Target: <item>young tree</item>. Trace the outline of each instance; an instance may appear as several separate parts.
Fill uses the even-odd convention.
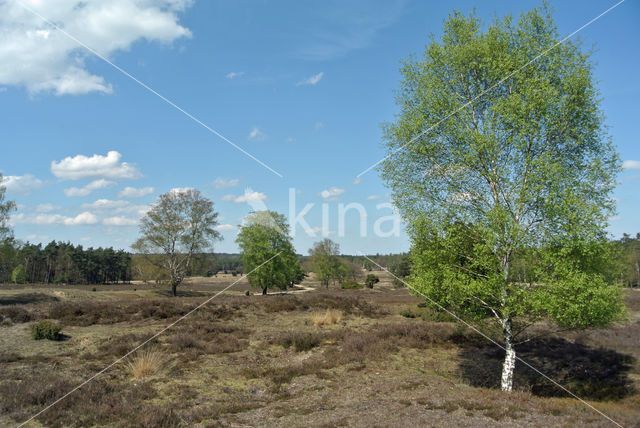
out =
[[[242,252],[244,269],[248,274],[249,283],[254,287],[261,289],[263,295],[267,295],[267,290],[275,287],[284,290],[289,286],[300,282],[303,278],[299,260],[294,250],[291,238],[288,234],[289,226],[284,215],[271,211],[259,211],[250,213],[245,219],[240,231],[236,240]]]
[[[374,287],[374,285],[380,281],[378,276],[377,276],[373,274],[368,274],[365,279],[365,285],[370,289]]]
[[[177,296],[177,287],[183,280],[195,255],[212,248],[214,241],[223,239],[215,227],[218,223],[217,218],[218,214],[213,207],[213,202],[202,196],[198,190],[188,189],[179,191],[173,190],[161,195],[158,201],[141,221],[140,226],[141,237],[132,245],[133,250],[148,256],[150,261],[156,263],[167,272],[173,296]],[[157,254],[163,254],[162,258],[153,257]]]
[[[13,201],[5,201],[6,186],[2,186],[3,176],[0,172],[0,240],[4,240],[12,236],[11,230],[8,224],[10,213],[17,207]]]
[[[430,41],[421,59],[410,58],[403,64],[401,86],[397,99],[401,110],[396,123],[385,125],[385,138],[389,154],[380,167],[382,176],[393,191],[393,199],[407,223],[413,245],[411,286],[442,306],[468,318],[492,316],[502,329],[506,352],[502,376],[502,390],[511,391],[515,364],[514,328],[521,329],[544,316],[566,327],[607,326],[622,313],[619,288],[600,269],[606,257],[606,245],[601,245],[607,220],[615,209],[611,194],[621,164],[605,132],[589,56],[570,40],[556,45],[559,38],[549,11],[535,9],[514,20],[510,17],[495,20],[483,33],[479,18],[454,12],[445,23],[443,38]],[[526,279],[517,281],[511,269],[517,254],[536,251],[538,263],[530,268]]]
[[[309,251],[312,261],[313,270],[323,286],[324,285],[327,289],[331,280],[343,280],[348,274],[348,267],[341,262],[339,258],[339,245],[328,238],[326,238],[321,241],[315,243],[313,247]]]

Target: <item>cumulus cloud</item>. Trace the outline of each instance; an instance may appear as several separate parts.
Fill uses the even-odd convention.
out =
[[[109,151],[106,156],[95,154],[90,157],[83,155],[78,155],[71,157],[67,157],[58,162],[53,160],[51,163],[51,172],[57,177],[66,180],[77,180],[91,178],[118,179],[133,179],[141,177],[142,175],[135,166],[128,163],[120,161],[122,155],[116,151]]]
[[[235,198],[233,202],[240,203],[247,203],[266,202],[267,198],[266,194],[248,189],[244,194]]]
[[[266,136],[259,128],[255,127],[254,126],[248,136],[249,139],[259,141],[263,140],[267,137]]]
[[[623,169],[628,170],[635,170],[640,169],[640,161],[634,160],[625,160],[623,163]]]
[[[5,176],[0,184],[5,187],[9,193],[22,194],[26,194],[43,186],[43,181],[37,178],[31,174],[26,174],[21,176]]]
[[[320,71],[320,73],[314,75],[297,83],[296,86],[307,85],[316,85],[322,78],[324,73]]]
[[[87,196],[95,190],[102,189],[116,184],[115,182],[103,179],[99,179],[93,181],[81,188],[75,187],[68,188],[64,190],[65,195],[69,197],[82,197]]]
[[[83,212],[73,217],[71,217],[58,214],[40,214],[33,216],[26,216],[22,215],[17,217],[15,220],[20,223],[40,225],[52,225],[57,224],[70,226],[81,225],[89,225],[98,223],[98,218],[93,214],[89,212]]]
[[[237,186],[239,183],[239,179],[236,178],[232,179],[216,178],[213,183],[215,187],[215,188],[220,189],[228,188]]]
[[[184,187],[180,188],[172,188],[169,192],[169,193],[176,194],[187,193],[194,190],[196,190],[191,187]]]
[[[41,213],[47,213],[59,209],[59,207],[55,205],[48,203],[44,203],[36,206],[35,211]]]
[[[222,224],[215,227],[216,230],[221,231],[236,230],[237,228],[238,227],[231,224]]]
[[[3,31],[0,41],[0,84],[23,86],[31,93],[51,92],[57,95],[74,94],[84,94],[92,92],[111,93],[113,88],[103,77],[88,70],[86,58],[94,56],[79,44],[26,9],[20,6],[20,2],[0,2],[0,27]],[[103,56],[109,58],[119,51],[129,50],[134,43],[141,40],[152,42],[170,43],[180,38],[192,36],[190,31],[179,24],[178,14],[193,2],[189,0],[160,0],[153,2],[146,0],[114,0],[106,2],[101,0],[26,1],[27,6]]]
[[[118,197],[125,198],[137,198],[145,196],[154,192],[154,188],[152,187],[137,188],[131,187],[126,187],[118,193]]]
[[[112,210],[125,207],[130,205],[130,201],[120,200],[99,199],[91,203],[86,203],[81,205],[83,206],[81,207],[96,210]]]
[[[122,216],[115,216],[113,217],[104,218],[102,222],[104,225],[111,226],[134,226],[138,224],[138,219],[129,218]]]
[[[329,189],[327,189],[320,192],[319,193],[320,196],[325,199],[330,198],[341,195],[345,192],[345,189],[336,187],[332,187]]]
[[[241,71],[239,72],[229,72],[226,76],[227,79],[233,79],[236,77],[240,77],[245,74],[245,73]]]

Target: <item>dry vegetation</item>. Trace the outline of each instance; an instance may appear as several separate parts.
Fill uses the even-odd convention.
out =
[[[516,392],[507,395],[497,390],[501,351],[424,306],[404,289],[393,289],[387,279],[372,290],[314,290],[303,293],[262,296],[224,295],[190,316],[37,418],[38,423],[47,426],[265,426],[389,426],[393,425],[540,426],[608,426],[609,422],[520,364],[516,370]],[[112,289],[94,292],[78,288],[0,290],[0,359],[2,366],[0,385],[0,425],[20,423],[193,308],[218,288],[202,286],[176,299],[162,296],[153,290]],[[520,347],[520,355],[625,426],[640,426],[640,367],[640,292],[629,290],[627,298],[630,310],[629,322],[609,330],[553,335],[527,342]],[[32,340],[30,326],[40,320],[54,320],[62,324],[62,341]]]

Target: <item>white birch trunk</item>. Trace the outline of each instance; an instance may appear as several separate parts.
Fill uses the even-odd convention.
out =
[[[511,392],[513,385],[513,378],[515,366],[516,356],[515,350],[513,346],[512,325],[511,321],[508,317],[503,323],[503,330],[505,342],[505,352],[506,350],[505,358],[503,365],[501,383],[501,389],[504,391]]]

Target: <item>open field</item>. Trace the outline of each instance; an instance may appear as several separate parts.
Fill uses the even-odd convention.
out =
[[[243,295],[249,288],[243,278],[234,288],[173,327],[137,353],[117,365],[37,418],[33,425],[54,426],[352,426],[612,426],[609,421],[518,363],[516,370],[516,392],[507,395],[497,389],[502,351],[423,305],[405,289],[394,289],[383,274],[373,290],[324,290],[308,279],[300,290],[281,295]],[[237,278],[230,275],[209,279],[193,279],[180,288],[181,298],[169,298],[166,290],[143,284],[102,286],[44,287],[4,287],[0,292],[0,358],[3,364],[0,379],[0,424],[15,425],[29,417]],[[640,426],[640,291],[628,289],[629,322],[609,330],[553,335],[522,344],[519,355],[625,426]],[[33,340],[30,335],[31,324],[41,319],[57,320],[63,325],[61,341]]]

